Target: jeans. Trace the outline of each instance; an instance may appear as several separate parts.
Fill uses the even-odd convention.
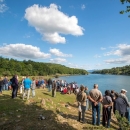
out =
[[[27,89],[24,88],[23,96],[23,100],[27,93],[27,101],[29,99],[30,93],[30,89],[31,88]]]
[[[32,89],[32,96],[35,97],[35,89]]]
[[[128,107],[127,106],[127,111],[125,115],[129,122],[130,124],[130,108]]]
[[[52,85],[50,85],[52,84],[48,85],[48,91],[50,92],[52,89]]]
[[[81,104],[81,113],[79,110],[79,119],[77,120],[81,121],[80,120],[84,121],[85,113],[86,110],[86,106],[82,106]],[[81,116],[82,114],[82,118],[81,120]]]
[[[8,90],[8,84],[9,83],[3,85],[3,90]]]
[[[92,103],[92,124],[95,125],[96,125],[96,113],[97,115],[97,125],[100,125],[100,110],[101,106],[100,102],[95,106],[93,102]]]

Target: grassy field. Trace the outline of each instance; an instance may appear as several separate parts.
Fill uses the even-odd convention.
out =
[[[75,100],[75,96],[74,94],[68,95],[69,94],[63,95],[58,92],[55,98],[51,96],[51,92],[48,92],[47,89],[36,89],[36,97],[32,98],[31,97],[28,101],[26,100],[22,100],[21,95],[18,94],[18,97],[15,99],[11,99],[11,91],[4,91],[2,96],[1,94],[0,97],[0,130],[93,130],[97,129],[101,130],[102,129],[107,130],[107,128],[103,127],[102,125],[100,126],[93,126],[91,125],[92,121],[92,118],[91,111],[87,111],[85,117],[85,121],[86,119],[87,123],[83,124],[77,121],[78,117],[78,111],[77,104]],[[111,128],[109,128],[109,129],[114,130],[118,128],[118,125],[114,118],[113,118],[111,122]],[[41,116],[45,117],[45,119],[41,120]]]

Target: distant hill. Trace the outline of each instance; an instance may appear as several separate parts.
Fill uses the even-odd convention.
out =
[[[116,67],[109,69],[96,70],[91,73],[95,74],[108,74],[121,75],[130,75],[130,65],[125,65],[127,66],[120,67]]]
[[[35,62],[30,60],[26,61],[27,60],[19,61],[12,59],[0,57],[0,74],[3,75],[15,75],[13,74],[24,75],[22,76],[29,74],[27,75],[34,76],[44,76],[49,75],[64,74],[68,74],[72,75],[75,74],[79,74],[84,75],[89,73],[85,70],[84,69],[70,68],[60,64],[48,63],[39,62]]]

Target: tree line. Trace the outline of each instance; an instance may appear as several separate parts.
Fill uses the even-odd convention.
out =
[[[120,67],[116,67],[109,69],[96,70],[91,73],[95,74],[108,74],[121,75],[130,75],[130,65],[125,65],[127,66]]]
[[[63,65],[51,63],[35,62],[30,60],[26,61],[26,60],[21,61],[17,61],[17,60],[10,58],[12,59],[0,57],[0,75],[6,75],[11,76],[15,74],[17,74],[23,76],[27,75],[34,76],[45,76],[49,75],[64,74],[68,74],[72,75],[75,74],[79,74],[84,75],[89,73],[85,70],[84,69],[70,68]]]

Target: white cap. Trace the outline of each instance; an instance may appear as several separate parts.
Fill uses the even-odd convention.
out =
[[[123,89],[121,91],[127,92],[127,90]]]

